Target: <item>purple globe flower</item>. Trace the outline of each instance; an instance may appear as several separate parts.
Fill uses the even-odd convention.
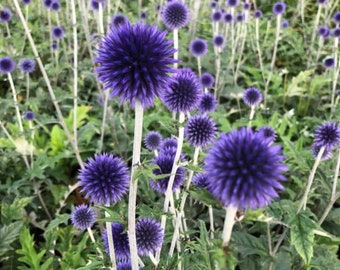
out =
[[[245,18],[245,17],[244,13],[237,13],[236,16],[236,22],[244,22]]]
[[[258,105],[262,100],[262,95],[260,91],[256,88],[254,87],[250,87],[245,90],[243,94],[243,100],[248,107],[249,105],[249,107]]]
[[[227,0],[226,2],[227,6],[232,7],[230,8],[234,8],[238,6],[239,4],[239,0]]]
[[[207,178],[208,178],[207,174],[203,173],[196,173],[193,178],[192,183],[192,184],[197,185],[195,186],[199,189],[206,188],[207,186]]]
[[[336,63],[335,64],[335,59],[332,57],[327,57],[329,58],[325,58],[323,62],[323,64],[325,68],[332,68],[334,67]]]
[[[206,41],[202,39],[199,38],[195,38],[190,44],[189,49],[193,56],[194,55],[196,57],[201,57],[203,56],[207,53],[208,49],[208,45]]]
[[[243,5],[243,9],[246,10],[250,10],[251,8],[251,3],[247,2],[246,1]]]
[[[35,119],[35,115],[34,112],[33,112],[29,110],[27,110],[24,114],[24,119],[28,121],[33,121]]]
[[[93,158],[89,158],[87,162],[84,164],[85,168],[80,169],[78,177],[80,180],[79,185],[82,187],[81,192],[86,192],[86,198],[90,198],[90,201],[99,204],[106,204],[104,205],[114,204],[122,198],[127,192],[129,185],[129,175],[126,163],[122,161],[119,157],[115,157],[111,154],[103,153],[105,154],[96,154]]]
[[[14,61],[9,57],[2,57],[4,58],[0,58],[0,72],[4,74],[10,73],[14,70],[16,65]]]
[[[222,35],[215,35],[213,38],[213,42],[214,46],[221,48],[224,46],[225,42],[224,36]]]
[[[214,139],[216,135],[216,125],[214,121],[208,116],[204,115],[196,115],[189,118],[185,126],[185,130],[184,131],[185,137],[188,142],[195,147],[204,147],[210,144]]]
[[[208,88],[212,87],[215,81],[214,82],[214,78],[210,73],[206,72],[201,75],[200,80],[201,83],[204,88]]]
[[[283,2],[276,2],[273,6],[272,12],[273,10],[274,15],[280,15],[284,13],[286,8],[286,4]]]
[[[230,13],[225,13],[223,17],[224,22],[227,23],[231,23],[233,20],[233,15]]]
[[[60,0],[55,0],[51,3],[50,8],[51,10],[57,12],[60,10],[61,6],[60,2],[58,1]]]
[[[267,139],[258,133],[244,127],[238,130],[233,130],[229,133],[225,133],[221,137],[210,150],[205,160],[205,169],[207,176],[207,188],[213,195],[217,199],[225,206],[233,205],[234,207],[251,208],[255,208],[262,207],[270,203],[271,199],[278,197],[277,190],[284,189],[280,182],[287,179],[281,174],[288,169],[282,162],[284,158],[281,153],[281,147],[269,144]]]
[[[91,9],[94,11],[99,11],[99,5],[101,4],[103,10],[106,6],[106,0],[90,0],[89,4]]]
[[[52,43],[50,45],[53,51],[57,51],[59,49],[59,45],[57,41],[53,40],[55,41],[52,41]]]
[[[269,139],[270,144],[271,143],[275,141],[277,137],[277,133],[276,133],[275,129],[270,126],[265,126],[261,127],[258,131],[264,138]]]
[[[33,1],[31,0],[23,0],[21,1],[23,5],[27,5],[31,3]]]
[[[116,222],[112,222],[111,224],[112,230],[112,236],[114,244],[115,255],[118,260],[121,260],[125,261],[129,259],[130,257],[130,251],[129,244],[128,235],[125,231],[125,230],[124,226],[120,223]],[[104,246],[107,253],[109,253],[109,247],[108,240],[107,231],[106,228],[103,232],[102,237]]]
[[[151,253],[154,254],[161,248],[163,241],[164,236],[163,231],[161,224],[154,219],[148,218],[139,218],[136,224],[136,239],[137,243],[138,255],[143,256],[147,256]]]
[[[58,26],[54,26],[51,31],[52,35],[52,37],[56,39],[60,39],[63,38],[63,37],[65,33],[64,29],[62,28],[64,27]]]
[[[31,59],[23,59],[19,61],[18,65],[20,70],[25,73],[32,73],[35,69],[35,61]]]
[[[217,103],[218,103],[215,97],[210,93],[207,93],[203,94],[200,102],[198,106],[199,111],[202,113],[207,113],[215,111],[216,107],[217,107]]]
[[[333,20],[336,24],[340,24],[340,12],[336,12],[333,16]]]
[[[12,14],[10,10],[6,8],[0,8],[0,22],[4,23],[8,23],[11,19],[12,18]]]
[[[160,90],[165,88],[169,82],[170,78],[169,74],[175,70],[169,66],[178,61],[173,59],[173,54],[176,50],[171,47],[172,41],[165,40],[166,32],[159,31],[156,26],[152,26],[142,23],[138,23],[133,26],[127,22],[117,29],[111,28],[108,32],[107,36],[104,37],[98,50],[98,56],[95,61],[101,65],[95,69],[100,81],[104,83],[104,88],[112,88],[111,96],[120,96],[121,103],[127,99],[133,106],[136,100],[139,100],[144,108],[153,105],[154,100],[159,94]]]
[[[46,8],[50,8],[51,4],[52,4],[53,0],[43,0],[43,3]]]
[[[326,148],[325,149],[321,158],[322,161],[324,161],[332,158],[332,149]],[[316,159],[321,148],[320,146],[317,146],[314,142],[311,147],[311,155]]]
[[[160,133],[156,131],[151,131],[145,136],[144,141],[146,148],[152,151],[156,150],[159,148],[162,141],[162,137]]]
[[[340,142],[340,127],[337,123],[331,122],[325,122],[317,127],[315,133],[315,135],[314,144],[319,147],[325,146],[323,147],[327,148],[332,149],[337,146]]]
[[[166,192],[174,160],[176,151],[176,148],[172,149],[168,149],[167,151],[160,151],[159,155],[152,161],[152,164],[157,165],[159,168],[153,170],[153,174],[156,176],[163,175],[168,175],[163,178],[155,180],[150,180],[150,186],[156,191],[164,194]],[[185,175],[185,168],[180,166],[177,170],[174,180],[173,186],[172,190],[174,191],[182,186],[184,181]]]
[[[74,226],[79,230],[85,230],[88,228],[92,227],[95,222],[96,218],[96,214],[93,208],[86,205],[80,205],[76,207],[75,207],[71,214],[71,221]]]
[[[340,38],[340,27],[335,27],[337,28],[332,29],[331,33],[333,37],[338,38]]]
[[[148,17],[148,13],[146,11],[142,11],[144,12],[141,12],[140,17],[142,20],[146,20]]]
[[[219,10],[215,11],[211,14],[211,20],[214,22],[218,22],[222,20],[222,12]]]
[[[213,0],[212,2],[211,0],[210,7],[213,9],[217,7],[217,2]]]
[[[253,14],[254,18],[256,19],[260,19],[263,15],[262,11],[260,10],[255,10]]]
[[[198,79],[195,74],[191,69],[183,68],[178,70],[172,81],[169,83],[168,88],[163,92],[161,97],[166,106],[170,111],[175,112],[182,112],[186,113],[196,109],[200,101],[202,91],[201,90],[201,86]]]
[[[330,33],[330,31],[328,27],[326,26],[320,26],[318,29],[318,35],[324,39],[327,39],[329,37]]]
[[[167,152],[172,151],[176,152],[177,146],[177,139],[173,138],[167,138],[163,140],[160,145],[160,149],[161,153],[163,152]]]
[[[185,27],[188,23],[190,18],[190,11],[186,4],[181,1],[172,1],[167,3],[162,12],[162,20],[164,24],[167,28],[171,30],[178,29]]]
[[[288,28],[290,24],[289,23],[287,20],[283,20],[281,24],[281,27],[284,29]]]
[[[119,27],[121,25],[129,22],[128,18],[126,16],[122,14],[117,14],[113,16],[112,19],[111,23],[111,27]]]

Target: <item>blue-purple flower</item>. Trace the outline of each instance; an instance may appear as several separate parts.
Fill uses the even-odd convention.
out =
[[[323,60],[323,64],[325,68],[332,68],[334,67],[336,63],[335,64],[335,59],[332,57],[328,57]]]
[[[198,38],[196,38],[190,43],[189,50],[192,54],[193,56],[197,57],[201,57],[205,55],[207,53],[208,49],[208,45],[206,41],[202,39]]]
[[[145,145],[147,149],[152,150],[150,151],[157,150],[159,148],[162,141],[162,137],[160,133],[156,131],[151,131],[145,136],[144,141]]]
[[[5,56],[6,57],[0,58],[0,72],[5,74],[10,73],[14,70],[16,65],[14,61],[9,57]]]
[[[128,235],[125,231],[125,230],[124,226],[120,223],[116,222],[112,222],[111,224],[112,230],[112,236],[114,244],[115,255],[118,260],[128,260],[130,257],[130,251],[129,244]],[[102,237],[105,249],[108,254],[109,252],[109,245],[108,240],[107,231],[106,228],[103,232]]]
[[[53,0],[53,1],[50,6],[50,9],[53,11],[58,12],[60,10],[61,6],[60,2],[58,1],[60,0]]]
[[[210,144],[214,139],[216,135],[216,125],[215,123],[209,116],[205,115],[194,115],[188,119],[187,123],[186,123],[184,132],[186,140],[192,145],[195,147],[204,147]]]
[[[207,181],[208,177],[206,173],[196,173],[193,178],[192,180],[192,184],[197,185],[195,186],[199,189],[206,188],[207,186]]]
[[[262,127],[257,131],[262,134],[264,138],[269,139],[270,143],[274,142],[276,140],[277,134],[275,130],[275,129],[270,126],[264,126]]]
[[[234,8],[238,6],[239,4],[239,0],[226,0],[227,7],[228,6],[232,8]]]
[[[106,0],[90,0],[90,8],[94,11],[99,11],[99,5],[101,4],[103,10],[106,6]]]
[[[213,85],[215,81],[214,77],[209,73],[207,72],[205,72],[201,75],[200,80],[200,81],[203,87],[206,88],[211,88]]]
[[[228,13],[226,13],[223,15],[223,19],[225,23],[231,23],[233,20],[233,15],[232,14],[227,12]]]
[[[336,28],[332,29],[331,34],[332,36],[336,38],[340,38],[340,27],[334,27]]]
[[[25,73],[32,73],[35,69],[35,61],[32,59],[23,59],[19,61],[18,66],[21,71]]]
[[[104,87],[112,89],[111,96],[120,96],[121,102],[125,101],[129,101],[133,107],[136,100],[139,100],[144,108],[151,106],[161,90],[167,87],[170,79],[170,73],[174,71],[170,65],[178,61],[173,59],[173,54],[176,50],[171,47],[172,41],[166,40],[166,32],[159,31],[156,26],[150,26],[144,23],[138,23],[133,26],[128,22],[117,28],[110,28],[107,35],[103,39],[98,50],[98,55],[96,61],[100,66],[95,69],[99,80],[104,83]]]
[[[284,158],[281,152],[281,147],[276,145],[269,144],[268,139],[264,138],[262,134],[243,127],[238,130],[232,130],[231,132],[223,134],[210,150],[205,160],[205,169],[207,176],[207,189],[225,206],[233,205],[234,207],[251,208],[255,208],[262,207],[270,203],[271,199],[278,197],[277,190],[282,190],[283,186],[280,182],[286,179],[282,174],[288,167],[282,163]]]
[[[33,121],[35,118],[35,113],[33,111],[29,110],[27,110],[24,114],[24,119],[28,121]]]
[[[174,1],[168,2],[162,11],[162,18],[163,22],[167,28],[171,30],[178,29],[185,27],[188,23],[190,18],[190,11],[186,4],[181,1]]]
[[[257,9],[257,10],[254,11],[253,15],[255,19],[260,19],[263,15],[262,11]]]
[[[71,214],[71,221],[74,226],[78,229],[81,230],[85,230],[88,228],[92,227],[95,222],[96,218],[96,214],[93,208],[89,206],[85,205],[80,205],[76,207],[75,207]]]
[[[211,20],[214,22],[218,22],[222,20],[222,12],[219,10],[214,11],[211,15]]]
[[[125,15],[121,14],[117,13],[119,14],[114,15],[112,18],[111,23],[111,27],[118,27],[123,24],[128,23],[129,21],[127,17]]]
[[[340,24],[340,11],[336,12],[333,16],[333,20],[336,24]]]
[[[337,123],[333,122],[325,122],[317,127],[315,133],[314,144],[319,147],[325,146],[323,147],[327,148],[332,149],[337,146],[340,142],[340,127]]]
[[[223,35],[215,35],[213,38],[213,42],[214,46],[219,47],[217,48],[222,48],[224,46],[225,40]]]
[[[154,254],[161,248],[163,241],[164,236],[163,231],[161,224],[154,219],[148,218],[139,218],[136,223],[136,237],[138,253],[141,256],[148,256],[149,253]]]
[[[332,149],[328,148],[325,148],[321,158],[322,161],[328,160],[328,159],[332,158]],[[316,159],[318,155],[321,148],[321,147],[314,143],[313,143],[310,150],[311,150],[311,155]]]
[[[56,39],[60,39],[63,38],[63,37],[65,33],[64,29],[62,28],[64,27],[58,26],[54,26],[51,31],[52,35],[52,37]]]
[[[92,203],[108,205],[113,204],[120,200],[126,193],[129,186],[129,175],[126,163],[122,161],[119,157],[115,157],[111,154],[104,153],[102,154],[96,154],[93,159],[91,156],[84,165],[84,169],[80,169],[78,177],[80,180],[79,185],[82,187],[81,192],[87,193],[85,197],[90,199]]]
[[[202,113],[208,113],[212,112],[216,109],[218,101],[217,103],[217,101],[213,94],[209,93],[204,93],[206,94],[203,94],[200,102],[198,106],[199,111]]]
[[[21,0],[22,4],[27,5],[31,3],[33,1],[31,0],[22,0],[22,2]]]
[[[258,105],[262,100],[262,95],[260,91],[256,88],[254,87],[250,87],[245,90],[243,94],[243,100],[247,106],[251,107],[254,106]]]
[[[2,7],[4,8],[0,8],[0,22],[4,23],[8,23],[11,19],[12,18],[12,14],[10,10],[6,8]]]
[[[324,39],[327,39],[329,37],[330,33],[330,31],[328,27],[326,26],[320,26],[318,29],[318,35]]]
[[[283,2],[276,2],[273,6],[272,12],[273,10],[274,15],[280,15],[284,13],[286,8],[286,4]]]

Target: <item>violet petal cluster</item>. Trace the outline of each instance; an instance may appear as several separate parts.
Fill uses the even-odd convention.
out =
[[[332,149],[336,147],[340,142],[340,127],[337,123],[333,122],[325,122],[317,127],[315,132],[314,143],[316,146],[320,147],[324,146],[325,148]]]
[[[209,113],[215,111],[216,108],[218,103],[217,99],[215,98],[213,94],[209,93],[204,93],[206,94],[203,94],[200,102],[198,106],[199,111],[202,113]]]
[[[161,224],[154,219],[148,218],[139,218],[136,223],[136,237],[138,253],[141,256],[147,256],[151,253],[154,254],[161,248],[163,241],[164,236],[163,231]]]
[[[81,230],[85,230],[88,228],[92,227],[95,222],[96,218],[96,214],[93,208],[89,206],[85,205],[80,205],[76,207],[75,207],[71,214],[71,221],[74,226],[78,229]]]
[[[146,148],[152,151],[156,150],[159,148],[162,141],[162,137],[160,133],[156,131],[151,131],[145,136],[144,141]]]
[[[162,20],[166,27],[170,30],[179,29],[184,27],[188,24],[190,17],[190,11],[186,4],[181,1],[175,0],[177,1],[171,1],[167,3],[167,4],[162,11]]]
[[[130,252],[128,236],[127,232],[124,232],[125,230],[124,226],[120,223],[116,222],[112,222],[111,224],[112,232],[112,236],[114,244],[115,255],[118,260],[122,260],[125,261],[129,259],[130,257]],[[109,245],[108,240],[107,231],[106,228],[103,232],[102,237],[104,246],[107,253],[109,254]]]
[[[215,123],[209,116],[205,115],[194,115],[188,119],[187,123],[186,123],[184,132],[186,140],[192,145],[195,147],[204,147],[210,144],[214,139],[216,135],[216,125]]]

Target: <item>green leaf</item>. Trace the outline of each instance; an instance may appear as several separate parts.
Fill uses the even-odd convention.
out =
[[[1,241],[0,242],[0,262],[3,254],[4,255],[7,251],[14,249],[9,245],[12,243],[16,240],[22,227],[23,223],[22,221],[18,221],[7,225],[9,226],[6,225],[0,228],[0,237]]]
[[[66,136],[64,132],[58,125],[54,125],[50,134],[51,138],[51,142],[50,140],[52,151],[50,152],[52,155],[56,155],[58,152],[62,152],[63,151],[65,147],[65,143],[67,140]]]
[[[317,226],[312,219],[310,219],[308,214],[304,210],[298,214],[294,215],[288,222],[290,225],[291,230],[290,231],[290,235],[291,243],[295,248],[298,253],[302,258],[306,265],[309,265],[313,256],[314,232]]]
[[[70,218],[70,214],[62,214],[60,215],[56,215],[55,219],[50,222],[45,232],[46,233],[56,228],[61,224],[67,224]]]
[[[303,84],[307,83],[310,79],[311,76],[314,72],[314,70],[304,70],[306,71],[301,71],[295,78],[294,76],[291,82],[288,86],[287,88],[286,95],[290,97],[293,96],[302,96],[305,90],[307,88],[300,85]]]
[[[1,207],[1,211],[2,221],[4,224],[9,224],[14,220],[18,220],[22,219],[21,214],[24,208],[25,207],[32,201],[33,197],[26,197],[20,198],[16,197],[13,202],[9,204],[5,203],[2,203]]]
[[[196,190],[190,189],[188,192],[191,197],[207,206],[211,206],[216,204],[216,199],[214,198],[210,192],[205,189],[194,189]]]
[[[337,256],[338,246],[338,245],[329,246],[323,245],[319,245],[321,246],[316,246],[315,249],[314,256],[313,256],[311,264],[314,270],[315,269],[324,270],[324,269],[331,270],[336,270],[340,269],[340,261]]]
[[[233,232],[232,236],[233,240],[233,246],[235,246],[242,255],[243,256],[256,255],[263,256],[267,256],[268,254],[268,245],[267,241],[265,237],[261,235],[259,238],[252,235],[241,232]]]
[[[88,112],[93,108],[90,106],[78,106],[77,109],[77,115],[76,124],[77,128],[78,128],[83,125],[84,125],[85,121],[88,117]],[[73,130],[73,123],[74,115],[74,111],[75,110],[71,109],[69,115],[67,119],[65,119],[66,124],[69,130]]]

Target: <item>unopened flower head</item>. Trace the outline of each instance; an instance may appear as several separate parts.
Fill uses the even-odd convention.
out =
[[[289,23],[287,20],[283,20],[281,24],[281,25],[283,29],[288,28],[290,24]]]
[[[116,222],[112,222],[111,224],[112,230],[112,236],[114,244],[115,255],[118,260],[128,260],[130,257],[130,251],[129,244],[128,235],[125,231],[125,230],[124,226],[120,223]],[[109,254],[109,245],[108,240],[107,231],[106,228],[103,232],[102,237],[105,249],[108,254]]]
[[[27,5],[31,3],[33,1],[31,0],[22,0],[22,2],[21,0],[22,4]]]
[[[163,241],[164,236],[163,231],[161,224],[154,219],[148,218],[139,218],[136,223],[136,235],[138,254],[141,256],[148,256],[149,253],[154,254],[161,248]]]
[[[60,2],[58,1],[60,0],[53,0],[53,1],[50,6],[50,9],[53,11],[58,12],[60,10],[61,6]]]
[[[324,39],[327,39],[329,37],[330,33],[330,29],[326,26],[320,26],[318,29],[318,35]]]
[[[191,117],[190,117],[187,122],[185,126],[185,132],[184,130],[185,137],[188,142],[195,147],[204,147],[210,144],[214,139],[216,135],[216,125],[215,123],[209,116],[205,115],[195,115]]]
[[[336,12],[333,16],[333,20],[336,24],[340,24],[340,11]]]
[[[199,111],[202,113],[209,113],[215,111],[218,102],[217,101],[213,94],[209,93],[204,93],[206,94],[203,94],[200,102],[198,106]]]
[[[19,61],[18,65],[20,70],[25,73],[32,73],[35,69],[35,61],[31,59],[23,59]]]
[[[222,12],[219,10],[217,10],[213,12],[211,16],[211,20],[214,22],[218,22],[222,20]]]
[[[254,87],[250,87],[245,90],[243,94],[243,100],[245,103],[247,105],[251,107],[251,106],[255,106],[261,103],[262,99],[262,95],[260,91],[256,88]]]
[[[240,12],[241,13],[237,13],[236,16],[236,22],[240,22],[238,23],[243,22],[244,22],[245,18],[245,17],[244,13]]]
[[[225,23],[231,23],[233,20],[233,15],[230,13],[226,12],[223,16],[223,19]]]
[[[162,141],[162,137],[160,133],[156,131],[151,131],[145,136],[144,141],[145,145],[147,149],[152,150],[150,151],[157,150],[159,148]]]
[[[332,36],[336,38],[340,38],[340,27],[334,27],[336,28],[332,29],[331,34]]]
[[[28,121],[33,121],[35,118],[35,113],[33,111],[29,110],[27,110],[24,114],[24,119]]]
[[[196,57],[201,57],[203,56],[207,53],[208,49],[208,45],[206,41],[202,39],[199,38],[195,38],[190,44],[189,49],[193,56],[194,55]]]
[[[263,15],[262,11],[257,9],[257,10],[254,11],[253,15],[255,19],[260,19]]]
[[[224,36],[222,35],[215,35],[213,38],[213,42],[214,46],[219,47],[217,48],[221,48],[224,47],[225,41]]]
[[[162,20],[166,27],[170,30],[179,29],[184,27],[188,24],[190,17],[190,11],[186,4],[181,1],[175,0],[177,1],[172,1],[167,3],[162,12]]]
[[[336,65],[335,60],[333,57],[328,57],[324,59],[323,64],[325,68],[332,68]]]
[[[71,219],[72,223],[77,229],[81,230],[85,230],[88,228],[92,227],[95,222],[96,218],[96,214],[93,208],[86,205],[80,205],[76,207],[75,207],[71,214]]]
[[[211,88],[214,84],[215,80],[213,76],[209,73],[208,72],[205,72],[201,75],[200,80],[200,81],[202,85],[202,87],[207,88]]]
[[[239,0],[226,0],[227,7],[228,6],[232,8],[234,8],[238,6],[239,4]]]

